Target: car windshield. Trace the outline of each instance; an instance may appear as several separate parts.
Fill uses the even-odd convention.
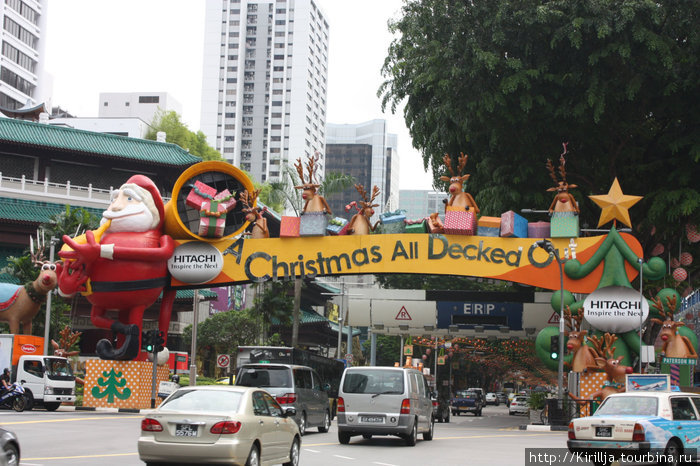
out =
[[[268,367],[256,367],[248,368],[244,367],[240,370],[236,379],[235,384],[240,386],[261,387],[269,387],[292,388],[292,383],[291,372],[289,368],[285,367],[277,367],[272,366]]]
[[[622,397],[607,397],[595,413],[594,416],[621,415],[631,415],[654,416],[657,414],[658,404],[658,399],[654,397],[626,396]]]
[[[343,391],[347,393],[386,394],[402,394],[404,390],[403,371],[393,370],[355,370],[346,374],[343,385]]]
[[[163,402],[159,408],[159,411],[177,412],[178,411],[194,412],[205,411],[216,411],[237,412],[241,403],[242,393],[230,391],[216,390],[179,389]]]
[[[56,358],[45,358],[44,362],[46,367],[46,371],[45,373],[48,378],[54,380],[73,380],[74,376],[71,366],[66,359]]]
[[[475,399],[477,396],[475,392],[460,390],[455,393],[455,398],[460,398]]]

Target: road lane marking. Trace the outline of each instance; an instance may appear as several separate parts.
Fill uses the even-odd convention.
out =
[[[131,456],[135,456],[139,453],[135,452],[133,453],[112,454],[80,455],[73,456],[55,457],[44,457],[26,458],[22,458],[21,461],[22,464],[28,464],[24,461],[49,460],[58,460],[73,459],[96,458],[116,457]]]
[[[338,458],[350,460],[354,460],[354,458],[338,455],[333,455],[333,456]]]
[[[82,418],[55,419],[38,420],[28,421],[23,421],[7,422],[3,421],[3,425],[17,425],[26,424],[49,423],[68,422],[79,421],[83,421],[97,419],[120,419],[139,418],[143,416],[135,416],[131,415],[129,416],[93,416]]]
[[[321,451],[309,449],[308,448],[304,448],[304,451],[306,451],[314,453],[318,453]]]
[[[387,463],[377,462],[373,462],[373,464],[384,466],[398,466],[396,465]]]

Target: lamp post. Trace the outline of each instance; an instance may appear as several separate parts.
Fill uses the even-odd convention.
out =
[[[559,267],[560,279],[560,303],[559,336],[559,347],[558,370],[558,398],[563,400],[563,368],[564,346],[564,333],[565,329],[564,320],[564,313],[563,294],[564,290],[563,277],[563,270],[561,261],[557,250],[550,240],[544,239],[535,243],[536,246],[544,250],[554,257]]]

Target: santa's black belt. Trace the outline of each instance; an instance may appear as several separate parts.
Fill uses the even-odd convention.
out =
[[[165,287],[168,282],[168,276],[151,279],[128,281],[100,282],[91,281],[91,292],[132,291],[159,288]]]

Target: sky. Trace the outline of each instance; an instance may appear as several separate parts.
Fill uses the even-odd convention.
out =
[[[97,117],[100,92],[167,92],[182,104],[182,121],[193,131],[199,131],[204,24],[204,0],[122,0],[118,1],[80,0],[48,1],[47,16],[46,69],[53,79],[52,103],[77,117]],[[392,37],[387,28],[387,20],[399,16],[402,0],[315,0],[329,21],[330,33],[327,123],[358,123],[377,118],[387,119],[388,132],[398,134],[398,153],[400,157],[400,189],[431,189],[431,177],[425,172],[419,152],[414,149],[400,109],[393,115],[388,108],[384,114],[376,92],[383,79],[380,71]]]

